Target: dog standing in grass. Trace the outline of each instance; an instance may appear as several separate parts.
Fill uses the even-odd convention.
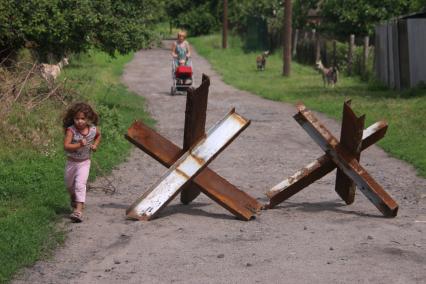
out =
[[[316,63],[316,68],[322,75],[324,86],[324,87],[329,86],[331,86],[333,89],[336,84],[337,84],[338,80],[338,71],[337,67],[333,66],[329,68],[325,68],[320,59]]]
[[[269,51],[265,51],[260,55],[256,57],[256,60],[257,70],[261,71],[265,70],[266,62],[266,57],[268,57],[269,53]]]

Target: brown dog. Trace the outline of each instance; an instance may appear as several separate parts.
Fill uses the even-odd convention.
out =
[[[269,54],[269,51],[265,51],[260,55],[256,57],[256,61],[257,69],[258,70],[262,71],[265,70],[266,62],[266,58]]]

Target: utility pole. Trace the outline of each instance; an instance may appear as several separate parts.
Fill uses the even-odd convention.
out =
[[[227,39],[228,21],[228,1],[226,0],[224,0],[223,5],[223,25],[222,42],[222,48],[225,49],[227,48]]]
[[[290,0],[285,0],[284,3],[284,23],[283,46],[283,76],[290,76],[291,70],[291,49],[292,27],[292,1]]]

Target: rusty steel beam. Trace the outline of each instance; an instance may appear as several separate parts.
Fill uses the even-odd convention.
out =
[[[244,130],[248,127],[250,121],[237,114],[233,108],[229,113],[208,131],[205,137],[192,147],[174,163],[164,175],[148,190],[141,196],[127,209],[126,213],[128,218],[144,220],[149,220],[156,216],[160,210],[168,204],[179,192],[185,184],[186,184],[198,174]]]
[[[285,200],[289,198],[303,189],[312,183],[326,175],[330,172],[334,170],[336,167],[333,161],[326,155],[324,155],[300,170],[290,177],[275,186],[266,193],[266,194],[270,200],[266,208],[271,209]]]
[[[266,208],[272,208],[294,195],[315,181],[320,179],[335,169],[336,166],[329,156],[325,154],[316,160],[300,170],[290,177],[275,186],[266,193],[270,201]],[[361,146],[361,151],[374,144],[382,138],[383,138],[387,130],[388,126],[386,122],[380,120],[363,131],[363,134]]]
[[[314,141],[330,156],[333,161],[346,175],[352,179],[361,191],[376,207],[384,215],[388,217],[396,217],[398,210],[398,205],[392,198],[368,173],[359,163],[355,157],[349,153],[316,117],[303,105],[298,105],[297,107],[299,112],[294,116],[295,120],[300,124]]]
[[[183,143],[183,150],[186,151],[191,147],[197,142],[205,136],[205,131],[206,117],[208,97],[210,82],[209,77],[203,74],[202,77],[202,82],[200,86],[196,89],[188,89],[186,104],[185,115],[184,138]]]
[[[254,218],[255,214],[261,210],[262,206],[258,201],[246,193],[242,191],[217,174],[207,167],[199,174],[193,180],[195,186],[198,186],[201,191],[234,215],[241,220],[249,220]],[[142,123],[137,121],[132,124],[125,136],[130,142],[147,153],[166,167],[171,167],[176,160],[182,155],[182,150],[177,146],[147,126]]]
[[[136,120],[128,129],[127,134],[124,135],[127,140],[133,144],[163,165],[168,168],[172,166],[182,155],[184,152],[178,146],[162,136],[146,125],[142,122]]]
[[[361,150],[362,151],[374,144],[384,137],[387,131],[388,127],[388,125],[386,121],[380,121],[375,123],[363,131],[363,135],[362,139]]]
[[[365,120],[365,115],[358,117],[356,115],[353,111],[350,106],[351,100],[344,102],[343,111],[340,143],[358,162],[360,158],[362,139]],[[354,182],[346,175],[344,173],[341,169],[337,168],[335,186],[335,191],[345,202],[348,205],[353,203],[355,198],[355,191],[356,187]]]
[[[183,145],[183,151],[187,151],[201,139],[205,136],[205,129],[208,95],[210,82],[209,77],[203,74],[201,84],[196,90],[190,88],[187,93],[185,116],[184,138]],[[183,204],[188,204],[196,198],[201,192],[199,187],[191,181],[185,186],[181,192],[180,199]]]

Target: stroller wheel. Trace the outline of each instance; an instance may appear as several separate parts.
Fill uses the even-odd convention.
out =
[[[170,95],[173,96],[176,94],[176,87],[172,86],[171,89]]]

